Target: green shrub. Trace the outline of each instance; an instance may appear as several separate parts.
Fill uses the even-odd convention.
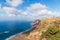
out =
[[[39,39],[42,40],[44,38],[46,38],[48,40],[60,40],[60,29],[55,27],[49,27],[48,30],[41,35],[41,39]]]

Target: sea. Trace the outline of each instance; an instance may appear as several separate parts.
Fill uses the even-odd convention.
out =
[[[27,30],[31,28],[32,24],[31,26],[31,21],[0,21],[0,40],[6,40],[4,39],[11,37],[9,36],[15,35],[22,32]]]

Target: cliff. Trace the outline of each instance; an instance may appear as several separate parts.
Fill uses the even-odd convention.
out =
[[[60,40],[60,35],[59,37],[60,33],[60,18],[45,18],[47,19],[40,20],[36,20],[36,21],[32,23],[32,29],[25,32],[21,34],[19,34],[11,39],[9,40]]]

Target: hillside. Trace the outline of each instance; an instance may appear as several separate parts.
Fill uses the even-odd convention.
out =
[[[36,20],[36,21],[32,23],[32,29],[25,32],[21,34],[19,34],[11,39],[9,40],[60,40],[60,35],[59,37],[60,33],[60,18],[45,18],[47,19],[40,20]]]

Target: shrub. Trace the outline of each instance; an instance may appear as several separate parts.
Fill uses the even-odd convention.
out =
[[[48,30],[41,35],[41,39],[39,39],[42,40],[44,38],[46,38],[48,40],[60,40],[60,29],[55,27],[49,27]]]

